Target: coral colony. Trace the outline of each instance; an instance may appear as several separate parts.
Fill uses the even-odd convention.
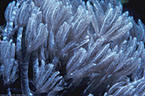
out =
[[[139,19],[137,24],[132,17],[128,16],[129,12],[122,13],[122,5],[116,0],[89,0],[86,2],[79,0],[18,0],[10,3],[7,7],[5,13],[6,24],[2,31],[2,39],[0,42],[0,81],[2,82],[0,90],[2,94],[6,94],[10,96],[14,94],[23,94],[26,96],[145,96],[145,49],[144,45],[145,41],[145,26]]]

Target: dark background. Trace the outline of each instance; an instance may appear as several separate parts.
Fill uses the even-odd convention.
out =
[[[144,23],[145,25],[145,0],[128,0],[129,2],[125,4],[123,4],[124,11],[128,10],[131,16],[133,16],[136,21],[139,19],[141,19]]]
[[[145,0],[128,0],[128,3],[124,4],[123,5],[124,11],[128,10],[131,16],[134,16],[135,20],[140,19],[144,22],[145,25]],[[9,2],[14,1],[12,0],[0,0],[0,25],[4,25],[5,24],[4,13],[5,9]],[[84,0],[86,1],[88,0]]]

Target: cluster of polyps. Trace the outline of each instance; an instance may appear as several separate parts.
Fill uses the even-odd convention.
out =
[[[3,80],[9,95],[11,95],[11,86],[19,77],[21,81],[21,87],[22,93],[28,96],[44,93],[49,96],[70,96],[72,91],[76,95],[91,96],[89,95],[101,96],[105,93],[105,96],[145,96],[145,86],[145,59],[144,36],[145,38],[144,26],[140,20],[137,25],[134,21],[133,18],[128,16],[128,12],[122,13],[122,5],[114,0],[90,0],[86,3],[80,0],[18,0],[10,3],[6,9],[5,16],[7,23],[2,33],[2,40],[0,43],[0,75],[2,76],[1,80]],[[30,88],[29,83],[33,84],[34,88]],[[77,93],[76,90],[80,90],[82,91]],[[32,70],[30,73],[28,69]]]

